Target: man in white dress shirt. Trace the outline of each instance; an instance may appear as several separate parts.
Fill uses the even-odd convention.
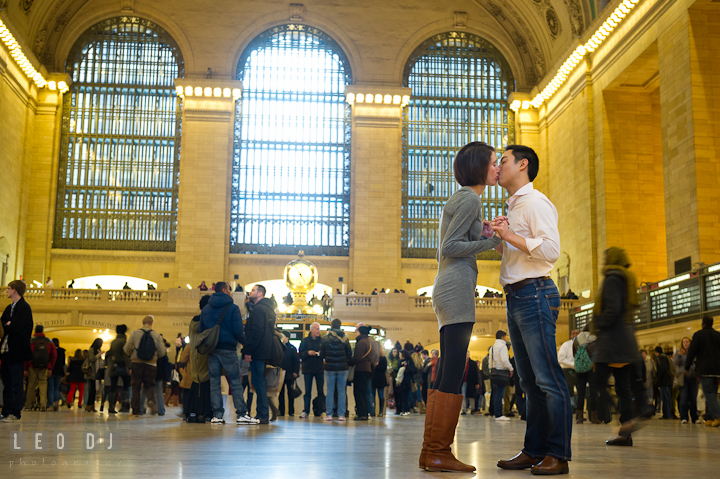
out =
[[[500,161],[499,184],[508,190],[508,216],[495,218],[493,228],[503,241],[496,249],[503,254],[501,265],[500,282],[506,293],[508,326],[521,387],[527,398],[527,422],[524,446],[521,453],[511,459],[498,461],[499,468],[517,470],[530,468],[532,473],[538,475],[568,474],[568,462],[571,458],[572,409],[566,380],[558,361],[555,342],[556,322],[560,307],[560,297],[557,287],[549,276],[560,253],[557,210],[551,201],[542,193],[534,189],[532,182],[538,174],[539,159],[533,149],[520,145],[512,145],[507,148]]]

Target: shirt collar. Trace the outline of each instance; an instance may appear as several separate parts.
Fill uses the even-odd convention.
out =
[[[517,190],[515,194],[506,200],[506,204],[511,208],[521,195],[522,196],[529,194],[530,192],[534,190],[533,182],[529,182],[518,190]]]

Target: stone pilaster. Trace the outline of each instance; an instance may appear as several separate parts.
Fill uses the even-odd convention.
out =
[[[346,89],[347,101],[352,104],[352,180],[350,264],[350,278],[349,287],[359,293],[364,292],[368,294],[376,287],[402,288],[401,265],[402,147],[402,110],[409,99],[410,89],[393,87],[369,87],[351,86]]]
[[[177,283],[181,285],[189,284],[194,288],[202,279],[209,283],[230,279],[225,277],[228,264],[229,238],[229,215],[235,102],[241,90],[241,83],[236,81],[194,80],[177,79],[178,93],[183,92],[184,98],[182,124],[182,133],[176,252],[175,258]]]

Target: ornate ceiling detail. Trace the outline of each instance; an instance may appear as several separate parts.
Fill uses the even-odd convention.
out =
[[[579,0],[563,0],[567,8],[570,20],[571,29],[573,36],[577,36],[581,35],[585,28],[583,10],[580,4]]]
[[[556,12],[555,12],[554,8],[550,7],[545,12],[545,16],[548,27],[551,34],[554,39],[559,35],[560,31],[560,22]]]
[[[34,2],[34,0],[20,0],[20,5],[26,16],[29,14]]]
[[[44,17],[44,21],[35,36],[33,43],[33,52],[48,69],[55,70],[55,48],[63,30],[70,20],[75,14],[88,0],[55,0]]]
[[[538,46],[536,39],[529,32],[533,31],[527,25],[520,14],[517,12],[508,0],[474,0],[479,4],[485,8],[504,28],[515,45],[520,55],[525,71],[525,81],[527,85],[534,85],[543,77],[546,71],[546,61],[542,52]],[[520,32],[528,32],[527,36]]]

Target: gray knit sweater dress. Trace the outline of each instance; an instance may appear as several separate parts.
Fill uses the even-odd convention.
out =
[[[482,236],[482,208],[480,197],[469,187],[463,187],[450,197],[444,208],[440,222],[440,243],[437,254],[438,268],[433,291],[433,307],[438,319],[439,329],[448,324],[475,322],[475,289],[478,273],[476,255],[500,244],[502,240],[496,236],[486,239]]]

